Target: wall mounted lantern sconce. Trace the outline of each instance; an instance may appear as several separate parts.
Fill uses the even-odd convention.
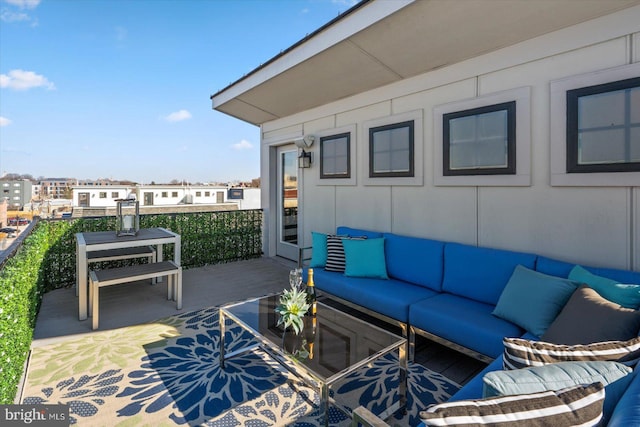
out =
[[[312,161],[311,156],[311,152],[307,152],[303,149],[300,154],[298,158],[298,167],[301,168],[310,168]]]
[[[305,149],[311,147],[315,141],[315,137],[312,135],[305,135],[304,137],[296,140],[295,145],[302,150],[298,158],[298,168],[310,168],[312,161],[312,156],[311,152],[306,152]]]

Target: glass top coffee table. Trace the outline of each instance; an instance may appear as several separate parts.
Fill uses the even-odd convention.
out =
[[[300,378],[309,386],[315,389],[320,395],[320,412],[324,418],[324,424],[329,425],[329,403],[335,403],[330,395],[331,386],[357,370],[363,368],[388,354],[398,351],[399,374],[398,391],[399,398],[381,414],[376,414],[384,420],[399,410],[404,410],[406,405],[407,377],[406,339],[400,336],[368,323],[320,302],[317,303],[317,313],[315,317],[309,316],[305,317],[305,327],[298,336],[289,331],[283,332],[282,327],[277,327],[278,315],[275,311],[280,295],[270,295],[224,306],[219,309],[220,322],[220,365],[224,370],[226,360],[238,355],[261,349],[288,370]],[[256,340],[256,344],[231,352],[225,353],[225,329],[228,320],[234,322],[250,333]],[[334,405],[350,417],[350,413],[339,405]]]

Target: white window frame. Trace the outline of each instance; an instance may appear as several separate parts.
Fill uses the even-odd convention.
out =
[[[421,109],[366,121],[362,123],[361,142],[363,149],[361,166],[359,173],[361,181],[365,186],[420,186],[424,185],[424,145],[423,110]],[[370,153],[369,129],[389,125],[406,122],[413,121],[414,131],[414,177],[369,177]]]
[[[434,134],[434,154],[433,159],[434,185],[439,186],[531,186],[531,88],[527,86],[484,95],[469,99],[449,103],[436,106],[433,112]],[[516,174],[500,175],[453,175],[445,176],[443,172],[444,145],[443,140],[443,115],[503,103],[511,101],[516,101]]]
[[[640,181],[640,172],[606,172],[566,173],[567,154],[566,134],[567,118],[566,92],[570,90],[618,81],[640,76],[640,63],[633,64],[577,75],[550,82],[550,182],[552,186],[607,186],[620,187],[637,186]]]
[[[353,186],[357,185],[357,174],[358,172],[356,156],[357,152],[357,134],[356,132],[357,126],[354,124],[323,130],[314,134],[318,145],[317,149],[318,163],[318,180],[317,185],[322,186]],[[346,133],[350,133],[350,171],[350,178],[320,178],[321,171],[320,170],[320,139],[324,137],[341,134],[345,134]]]

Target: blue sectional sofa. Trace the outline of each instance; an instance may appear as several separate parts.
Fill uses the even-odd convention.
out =
[[[575,265],[534,254],[479,247],[457,243],[418,238],[339,226],[336,231],[337,236],[361,236],[371,239],[384,238],[384,259],[388,278],[358,277],[341,272],[327,271],[316,264],[314,271],[315,283],[318,290],[328,293],[341,302],[400,326],[410,344],[409,356],[412,360],[415,334],[422,335],[489,363],[486,369],[464,386],[451,400],[478,399],[483,396],[483,376],[490,371],[502,370],[503,337],[523,337],[534,340],[540,339],[518,325],[493,314],[505,289],[517,267],[559,278],[567,278]],[[640,374],[636,368],[631,383],[617,404],[609,422],[609,426],[640,425]],[[591,273],[625,283],[640,284],[640,272],[602,268],[584,267]]]

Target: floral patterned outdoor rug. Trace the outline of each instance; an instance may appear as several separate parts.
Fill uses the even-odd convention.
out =
[[[318,394],[261,351],[241,355],[226,361],[226,370],[219,367],[218,308],[210,308],[163,319],[156,322],[96,333],[33,349],[30,360],[21,401],[26,404],[53,404],[64,403],[69,405],[72,424],[98,426],[160,426],[164,425],[253,426],[319,426],[322,422],[318,407]],[[363,405],[378,413],[390,406],[397,397],[398,369],[396,355],[381,359],[372,367],[354,373],[333,389],[333,398],[348,408]],[[418,412],[430,404],[444,401],[460,387],[443,376],[414,363],[409,366],[408,410],[404,418],[393,420],[392,424],[406,426],[419,424]],[[238,326],[227,327],[232,339],[227,340],[229,351],[247,346],[252,337]],[[331,405],[330,425],[349,426],[349,418]]]

